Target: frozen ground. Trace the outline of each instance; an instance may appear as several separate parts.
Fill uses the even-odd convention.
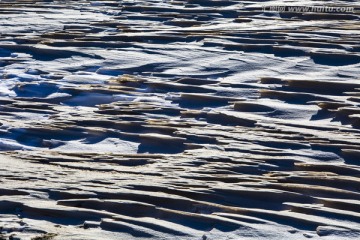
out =
[[[14,239],[174,239],[196,240],[250,239],[360,239],[360,41],[359,3],[355,1],[300,1],[304,5],[354,6],[354,13],[297,13],[262,12],[263,6],[282,5],[298,5],[299,1],[180,0],[72,1],[2,0],[0,4],[0,182],[0,237]]]

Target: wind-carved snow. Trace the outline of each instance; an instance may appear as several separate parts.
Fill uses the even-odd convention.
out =
[[[331,1],[330,5],[355,7],[354,13],[304,13],[263,11],[263,6],[284,5],[299,5],[299,1],[216,1],[194,0],[159,1],[0,1],[0,73],[0,113],[1,186],[0,223],[2,237],[16,239],[246,239],[360,239],[360,191],[359,187],[360,129],[360,103],[359,4],[353,1]],[[305,5],[324,5],[323,1],[301,1]]]

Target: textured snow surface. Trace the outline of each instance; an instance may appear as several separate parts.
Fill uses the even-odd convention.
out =
[[[354,6],[354,13],[325,13],[263,12],[263,6],[284,5],[300,5],[299,1],[173,0],[82,1],[29,0],[4,1],[0,2],[0,195],[0,235],[5,239],[190,239],[206,240],[241,239],[360,239],[360,21],[360,4],[356,1],[300,1],[302,5]]]

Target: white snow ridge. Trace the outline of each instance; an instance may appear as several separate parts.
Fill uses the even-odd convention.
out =
[[[0,239],[49,240],[105,240],[152,239],[189,240],[262,239],[266,240],[313,239],[360,239],[360,3],[356,1],[318,1],[160,0],[79,0],[1,0],[0,6]],[[353,11],[304,11],[319,6]]]

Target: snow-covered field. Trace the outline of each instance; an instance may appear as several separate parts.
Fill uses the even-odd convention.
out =
[[[355,1],[257,1],[219,0],[146,0],[108,1],[2,0],[0,7],[0,239],[95,239],[158,239],[211,240],[234,239],[360,239],[360,3]],[[351,6],[355,11],[344,13],[282,12],[267,11],[272,5],[303,6]]]

